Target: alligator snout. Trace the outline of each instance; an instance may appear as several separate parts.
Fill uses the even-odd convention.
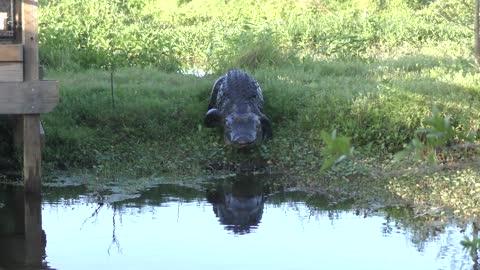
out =
[[[234,146],[238,148],[246,148],[255,144],[256,140],[255,136],[235,136],[231,141],[233,146]]]
[[[252,113],[233,113],[227,117],[224,124],[224,132],[225,138],[229,141],[231,145],[237,148],[243,148],[251,146],[255,144],[261,137],[261,122],[259,118],[256,114]]]

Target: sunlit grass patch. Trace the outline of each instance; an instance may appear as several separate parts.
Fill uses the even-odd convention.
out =
[[[208,0],[175,1],[171,0],[125,1],[120,4],[112,1],[97,2],[74,0],[58,1],[40,1],[40,55],[42,63],[47,67],[74,70],[90,68],[108,68],[113,64],[117,67],[139,66],[144,67],[151,66],[168,71],[178,71],[184,69],[199,68],[210,71],[220,71],[234,66],[247,68],[270,67],[300,63],[305,59],[327,60],[359,60],[374,61],[399,56],[423,54],[437,56],[450,56],[466,58],[471,55],[473,20],[473,7],[461,3],[445,5],[445,1],[435,2],[417,2],[413,5],[400,1],[387,2],[345,1],[332,1],[322,2],[314,1],[278,0],[259,1],[241,0],[236,1]]]

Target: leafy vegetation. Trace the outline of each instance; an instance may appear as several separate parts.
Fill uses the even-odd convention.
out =
[[[350,144],[350,138],[346,137],[337,137],[335,129],[330,135],[324,131],[321,132],[321,136],[325,145],[324,150],[323,148],[323,153],[327,158],[320,169],[321,173],[327,169],[333,165],[353,155],[353,148]]]
[[[430,161],[434,162],[437,161],[438,153],[444,147],[465,147],[464,143],[476,141],[477,130],[473,130],[468,124],[457,123],[457,127],[452,126],[449,115],[444,117],[439,112],[438,108],[434,107],[432,112],[432,116],[428,117],[424,120],[424,124],[428,127],[417,129],[415,138],[413,138],[409,145],[406,146],[405,149],[399,152],[395,156],[395,160],[400,160],[412,152],[417,159],[422,159],[425,155]]]
[[[228,1],[222,0],[196,0],[188,1],[166,0],[65,0],[61,1],[40,0],[40,29],[41,57],[43,64],[51,68],[73,69],[94,68],[106,68],[112,60],[118,67],[137,66],[151,66],[170,71],[187,70],[195,67],[209,71],[223,71],[232,67],[250,68],[265,67],[275,67],[300,63],[306,59],[355,59],[374,60],[392,56],[402,56],[433,48],[441,55],[467,56],[472,52],[473,5],[457,0],[421,1],[395,1],[354,0],[350,1],[280,0],[255,1],[251,0]]]

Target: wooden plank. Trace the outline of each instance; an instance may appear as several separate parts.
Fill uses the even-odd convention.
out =
[[[19,44],[10,44],[6,45],[0,45],[0,62],[23,62],[23,45]]]
[[[23,172],[25,189],[27,192],[40,193],[41,189],[40,176],[41,178],[41,154],[40,131],[40,115],[38,114],[28,114],[23,116],[24,128],[23,144],[24,152],[24,157]],[[23,2],[23,32],[24,54],[24,81],[29,82],[38,81],[39,75],[38,33],[38,0],[29,0]],[[31,106],[33,109],[40,104],[32,104]],[[32,87],[34,93],[36,89]],[[37,91],[41,95],[41,91]]]
[[[29,82],[0,82],[0,114],[29,114],[46,113],[52,111],[54,107],[58,104],[59,99],[57,85],[57,81],[31,81]]]
[[[23,15],[23,31],[24,39],[23,37],[24,47],[24,61],[25,66],[24,70],[25,74],[24,75],[25,81],[29,81],[38,80],[39,63],[38,44],[38,0],[28,0],[23,3],[24,10]]]
[[[23,63],[19,62],[0,62],[0,82],[4,82],[6,81],[11,82],[15,82],[13,81],[19,82],[23,81]]]
[[[23,19],[22,15],[22,1],[24,0],[15,0],[15,12],[14,10],[15,16],[15,43],[21,44],[22,42],[23,37],[22,24]]]

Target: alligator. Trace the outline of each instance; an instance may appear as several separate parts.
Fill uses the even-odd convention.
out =
[[[213,211],[219,222],[223,225],[226,230],[231,231],[235,234],[246,234],[252,232],[260,225],[264,210],[264,205],[270,193],[268,183],[263,178],[246,175],[238,175],[231,178],[227,178],[222,180],[216,179],[213,187],[207,187],[206,194],[207,201],[212,205]]]
[[[205,116],[205,126],[209,128],[219,127],[223,127],[223,130],[225,143],[239,149],[251,147],[258,144],[266,139],[271,139],[273,135],[272,129],[269,118],[263,112],[264,100],[261,89],[257,81],[247,73],[239,69],[235,69],[230,71],[215,81],[212,89],[208,106],[208,110]]]

